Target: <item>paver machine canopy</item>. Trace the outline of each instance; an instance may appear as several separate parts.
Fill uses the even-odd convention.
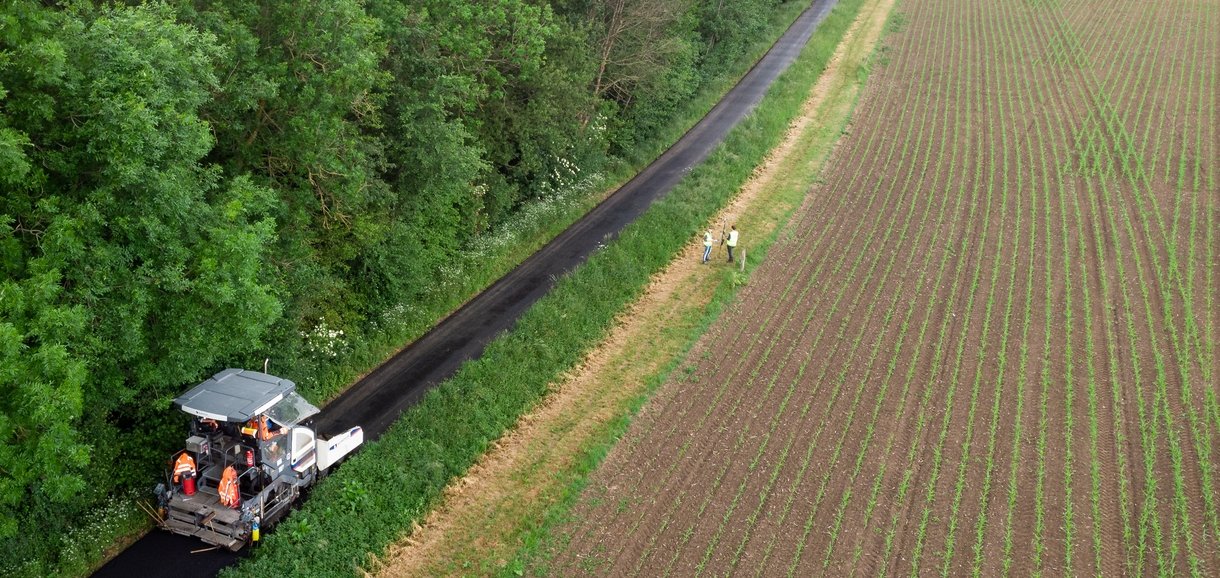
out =
[[[255,371],[236,369],[225,369],[174,400],[174,404],[187,413],[202,418],[233,423],[246,423],[265,414],[280,425],[292,426],[301,423],[319,412],[317,408],[295,393],[295,383],[286,379]]]

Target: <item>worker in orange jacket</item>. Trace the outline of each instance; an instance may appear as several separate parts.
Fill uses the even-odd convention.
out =
[[[228,507],[235,508],[239,507],[240,501],[239,487],[235,468],[231,465],[225,468],[222,474],[219,484],[217,488],[221,504]]]
[[[179,456],[175,462],[173,470],[173,475],[172,480],[174,484],[179,484],[182,477],[194,477],[196,474],[196,463],[189,453],[184,451]]]
[[[220,430],[219,422],[211,418],[200,418],[198,422],[198,430],[205,433],[214,433]]]
[[[272,439],[274,437],[283,433],[282,428],[277,424],[272,423],[266,415],[262,415],[249,421],[243,431],[244,433],[253,430],[257,435],[258,439],[265,441]]]

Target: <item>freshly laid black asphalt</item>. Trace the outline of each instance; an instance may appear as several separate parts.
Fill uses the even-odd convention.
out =
[[[328,404],[314,422],[323,437],[360,424],[368,441],[375,440],[391,426],[405,409],[418,401],[429,389],[451,376],[466,361],[478,357],[493,338],[512,327],[525,310],[550,290],[556,279],[585,261],[597,248],[612,239],[666,193],[720,144],[729,131],[760,102],[770,85],[796,59],[817,26],[834,5],[834,0],[815,0],[746,76],[692,129],[648,167],[560,235],[431,330]],[[213,576],[242,556],[218,549],[194,554],[190,552],[206,548],[206,543],[156,530],[142,538],[94,574],[99,577],[119,576],[139,578]]]

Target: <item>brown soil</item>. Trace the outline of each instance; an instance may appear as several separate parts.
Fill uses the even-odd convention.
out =
[[[1028,574],[1212,574],[1220,570],[1217,438],[1220,434],[1215,387],[1215,193],[1197,194],[1191,189],[1216,167],[1186,160],[1215,149],[1215,114],[1200,105],[1216,74],[1197,64],[1215,62],[1220,46],[1191,34],[1215,21],[1200,3],[1186,0],[1172,15],[1150,4],[1116,9],[1112,3],[922,2],[903,7],[908,29],[889,37],[888,64],[875,69],[850,127],[811,194],[734,305],[687,358],[689,373],[664,385],[593,479],[553,555],[556,574],[669,575]],[[1170,52],[1140,51],[1172,28],[1185,30]]]
[[[643,297],[625,313],[609,336],[553,391],[463,477],[447,487],[443,501],[418,527],[373,564],[378,577],[495,573],[517,552],[522,531],[540,523],[543,511],[557,498],[567,481],[551,474],[566,471],[589,443],[612,420],[621,417],[631,400],[646,391],[644,381],[677,356],[700,311],[709,303],[716,284],[724,281],[723,249],[716,248],[712,267],[700,265],[701,243],[695,243],[651,282]],[[780,145],[773,150],[729,206],[711,225],[716,233],[726,223],[738,223],[747,247],[749,238],[770,236],[787,210],[768,197],[794,175],[808,174],[816,166],[794,171],[793,160],[812,162],[806,148],[820,124],[833,124],[846,113],[850,100],[842,95],[851,84],[837,55],[831,62]],[[636,420],[671,427],[692,418],[686,410],[693,406],[674,402],[686,394],[680,388],[663,390]],[[652,410],[660,406],[679,409],[659,423]],[[733,359],[741,352],[720,355],[708,348],[691,354]],[[874,29],[884,20],[885,10],[873,9]],[[617,451],[630,451],[632,440],[625,440]],[[866,43],[877,41],[875,29]],[[724,331],[713,330],[712,339]]]
[[[589,481],[541,572],[643,576],[716,574],[865,576],[882,574],[1213,575],[1220,571],[1220,405],[1216,398],[1216,238],[1220,217],[1215,189],[1217,128],[1214,102],[1220,41],[1206,35],[1218,16],[1199,0],[1182,0],[1169,12],[1151,4],[928,1],[902,5],[904,28],[888,35],[843,137],[824,166],[811,149],[832,139],[818,131],[852,108],[856,67],[876,43],[893,0],[868,1],[798,123],[724,216],[750,235],[768,235],[786,212],[769,204],[774,190],[817,181],[734,303],[692,348]],[[491,574],[517,552],[520,538],[568,482],[549,473],[565,471],[588,442],[646,389],[642,383],[676,356],[725,267],[699,265],[697,242],[658,278],[602,347],[452,489],[443,506],[379,563],[381,575]]]

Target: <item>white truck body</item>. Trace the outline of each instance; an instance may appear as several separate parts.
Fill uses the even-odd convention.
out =
[[[320,470],[326,470],[353,451],[363,443],[364,439],[362,427],[356,426],[343,433],[327,440],[323,440],[317,444],[317,465]]]

